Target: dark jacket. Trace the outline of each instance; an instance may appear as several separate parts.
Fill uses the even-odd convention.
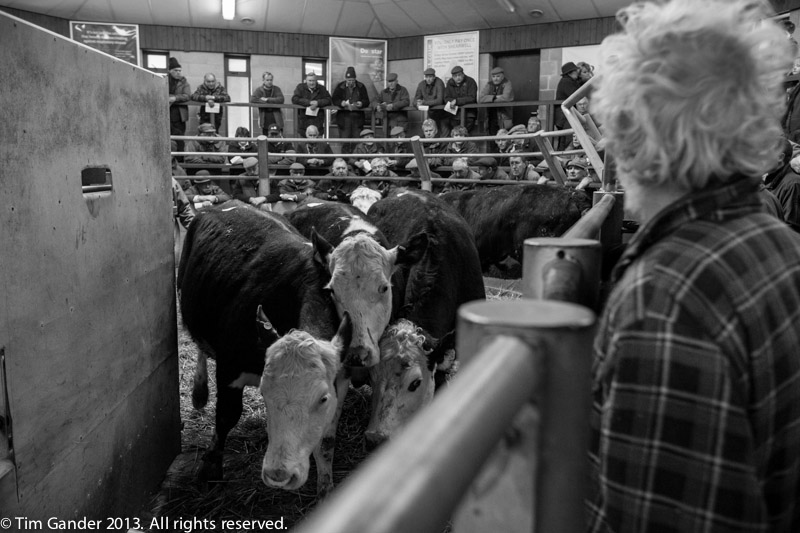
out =
[[[253,91],[250,100],[251,103],[264,104],[283,104],[285,99],[281,89],[274,85],[269,89],[266,89],[262,84]],[[275,108],[259,107],[259,124],[262,129],[268,125],[274,123],[278,124],[282,131],[283,128],[283,116],[280,108]],[[265,102],[260,98],[266,98]],[[272,120],[268,120],[271,116]]]
[[[169,96],[176,96],[176,101],[170,104],[170,120],[180,120],[185,123],[188,119],[188,109],[185,103],[189,101],[192,93],[189,85],[185,77],[176,80],[169,75]]]
[[[408,90],[404,87],[398,84],[393,92],[387,87],[380,92],[373,103],[373,107],[377,108],[382,104],[392,104],[393,109],[390,111],[386,111],[389,118],[400,115],[407,116],[407,111],[402,110],[410,105],[410,98]]]
[[[444,98],[445,90],[444,83],[440,78],[435,77],[434,81],[430,86],[424,80],[419,83],[415,95],[415,102],[418,100],[422,100],[422,105],[431,106],[440,105],[444,105]]]
[[[449,79],[445,88],[445,102],[455,100],[457,106],[462,106],[468,104],[476,103],[478,90],[476,81],[472,78],[465,75],[461,85],[457,85],[453,78]],[[466,113],[477,117],[477,109],[468,109]]]
[[[556,100],[563,100],[567,98],[580,88],[580,80],[574,80],[565,74],[560,80],[557,86],[556,95]],[[569,127],[568,121],[563,113],[559,104],[555,106],[554,117],[554,124],[559,129],[565,129]]]
[[[292,103],[296,105],[300,105],[305,107],[309,106],[311,101],[316,100],[320,108],[332,105],[332,99],[330,94],[326,88],[320,84],[318,84],[313,91],[308,88],[307,84],[304,82],[297,85],[292,96]]]
[[[226,102],[230,102],[231,99],[223,85],[217,82],[213,89],[209,89],[204,83],[199,86],[191,96],[192,101],[207,103],[207,96],[212,96],[215,103]],[[199,111],[199,122],[201,123],[212,122],[210,114],[205,111],[205,106],[200,106]],[[219,117],[223,116],[224,109],[221,105],[219,111]]]

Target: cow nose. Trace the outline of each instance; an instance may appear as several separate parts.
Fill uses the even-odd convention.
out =
[[[387,435],[379,431],[371,430],[365,431],[365,445],[366,451],[370,452],[374,450],[378,447],[388,439]]]
[[[281,487],[289,484],[292,476],[285,468],[275,468],[273,469],[262,469],[262,479],[267,486],[276,487]]]
[[[357,367],[363,367],[365,363],[369,357],[369,352],[366,347],[360,346],[356,347],[351,347],[347,355],[347,357],[344,363],[346,366]]]

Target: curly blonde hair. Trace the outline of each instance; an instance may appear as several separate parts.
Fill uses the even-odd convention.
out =
[[[790,62],[789,42],[776,23],[767,20],[768,8],[763,0],[673,0],[665,3],[640,3],[621,10],[616,16],[625,31],[606,38],[602,45],[602,74],[598,89],[592,96],[593,105],[606,129],[607,147],[615,155],[620,174],[644,186],[660,186],[668,183],[688,192],[705,188],[710,182],[725,183],[735,175],[759,176],[774,165],[777,138],[781,135],[779,120],[784,104],[781,88],[782,76]]]

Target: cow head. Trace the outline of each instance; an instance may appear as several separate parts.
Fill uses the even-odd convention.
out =
[[[365,434],[368,448],[373,448],[387,439],[405,424],[416,413],[432,401],[435,389],[434,374],[444,363],[445,353],[453,348],[453,335],[449,334],[437,343],[423,330],[408,320],[401,319],[388,327],[380,341],[381,359],[378,365],[370,368],[370,378],[372,390],[372,411],[370,421]]]
[[[330,292],[339,315],[349,313],[353,326],[353,334],[347,364],[370,366],[376,365],[380,358],[379,339],[391,319],[392,305],[391,275],[399,265],[415,263],[421,259],[427,249],[428,241],[425,233],[413,237],[406,246],[397,246],[388,250],[379,244],[370,233],[356,233],[343,239],[335,249],[314,230],[312,234],[312,241],[315,251],[315,256],[327,269],[330,275],[330,282],[325,286]]]
[[[267,486],[291,490],[299,488],[306,482],[309,469],[309,456],[320,443],[326,429],[332,422],[337,409],[337,397],[334,382],[342,363],[342,358],[349,341],[351,326],[349,317],[346,313],[336,335],[331,341],[320,340],[301,330],[292,330],[272,344],[267,350],[265,365],[260,384],[260,390],[266,406],[268,422],[268,445],[262,466],[262,479]]]

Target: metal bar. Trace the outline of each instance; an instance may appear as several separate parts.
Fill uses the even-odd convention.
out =
[[[270,186],[269,157],[267,137],[262,135],[257,138],[257,144],[259,164],[259,179],[258,192],[259,196],[268,196],[270,193]]]
[[[577,136],[599,178],[603,183],[605,165],[594,146],[581,121],[573,113],[572,108],[579,100],[591,93],[593,83],[596,78],[592,78],[571,95],[561,104],[561,108],[565,115],[574,132]]]
[[[462,368],[457,378],[393,440],[363,465],[327,500],[293,531],[297,533],[432,533],[441,531],[463,493],[520,407],[530,398],[532,385],[539,379],[541,354],[534,354],[530,346],[510,336],[497,336],[487,343],[471,364]]]
[[[561,236],[564,238],[572,238],[597,239],[601,228],[616,202],[616,198],[611,194],[604,194],[593,206],[590,210],[585,213],[580,219]]]
[[[410,143],[419,169],[421,180],[421,187],[423,190],[430,191],[432,190],[431,176],[431,172],[424,155],[424,153],[419,136],[415,136],[410,139]]]
[[[549,139],[543,135],[539,134],[533,137],[549,168],[554,179],[558,185],[564,186],[566,182],[566,176],[560,162],[557,161],[553,155],[553,149]]]

